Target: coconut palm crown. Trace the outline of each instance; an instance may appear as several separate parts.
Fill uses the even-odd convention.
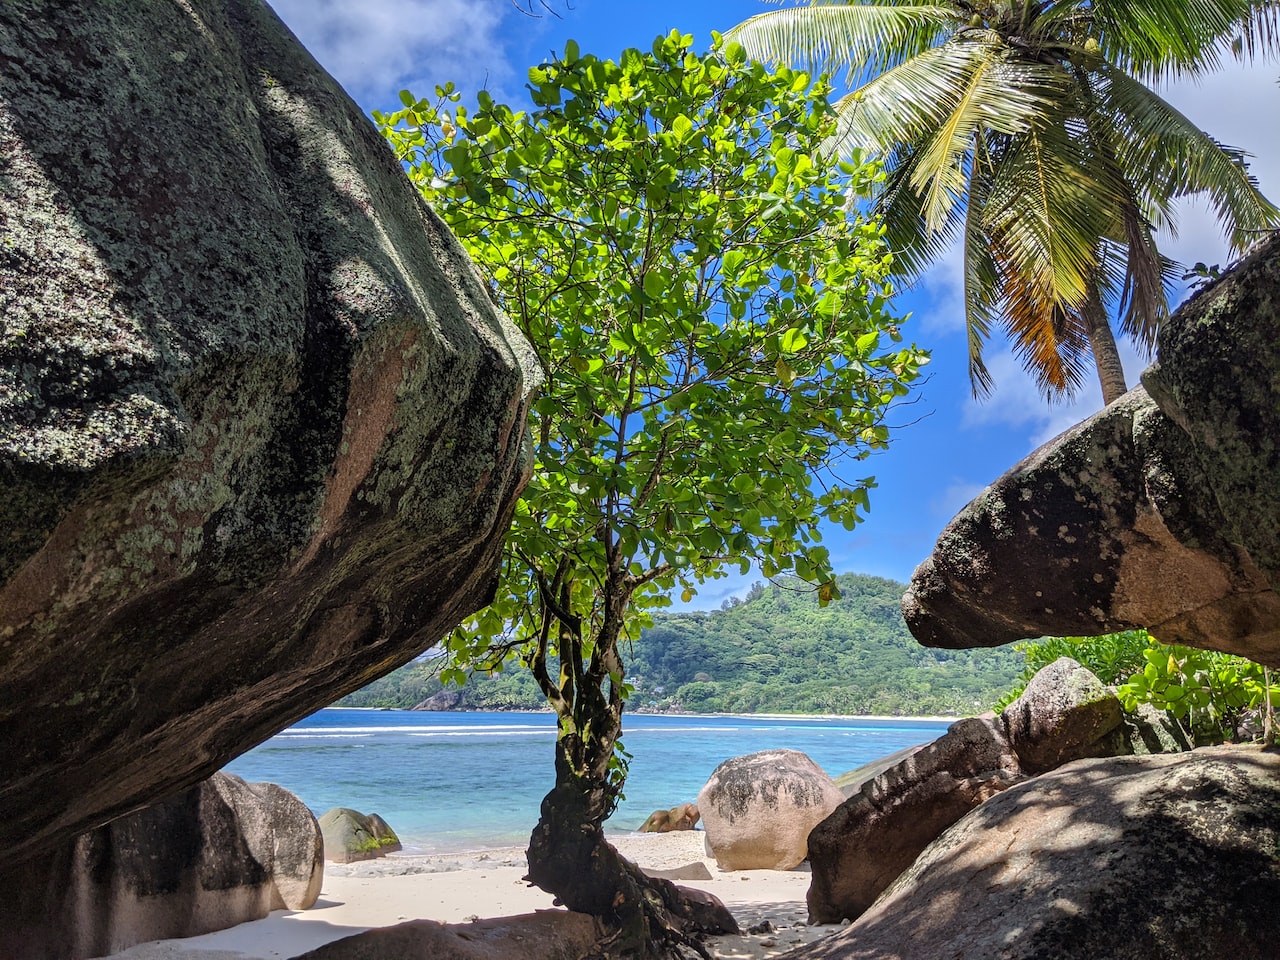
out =
[[[1148,354],[1169,308],[1168,291],[1178,265],[1160,255],[1153,233],[1176,227],[1174,202],[1185,195],[1205,194],[1237,253],[1280,223],[1280,211],[1259,192],[1241,150],[1220,144],[1149,89],[1148,82],[1203,73],[1230,57],[1273,52],[1280,30],[1278,0],[1032,0],[911,2],[900,0],[813,0],[805,5],[762,12],[728,33],[758,59],[802,64],[825,73],[846,69],[852,92],[837,102],[841,131],[833,146],[843,152],[872,151],[883,157],[887,175],[876,204],[904,274],[915,275],[958,240],[962,243],[970,377],[975,395],[986,395],[994,385],[981,353],[994,325],[1005,328],[1017,356],[1050,400],[1076,392],[1094,360],[1106,403],[1126,388],[1109,317]]]

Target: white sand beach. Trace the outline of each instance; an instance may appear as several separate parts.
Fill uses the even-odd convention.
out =
[[[317,904],[307,912],[275,911],[268,918],[198,937],[142,943],[112,956],[112,960],[284,960],[365,930],[421,919],[453,923],[523,914],[553,908],[552,897],[522,881],[525,870],[524,851],[518,847],[463,854],[392,857],[350,865],[326,864],[323,891]],[[704,832],[699,831],[611,836],[611,840],[622,853],[646,869],[671,870],[694,863],[704,863],[713,879],[676,881],[712,893],[727,905],[744,931],[768,922],[763,932],[716,938],[708,943],[713,955],[728,960],[751,960],[768,957],[838,930],[836,926],[807,926],[805,898],[809,883],[807,864],[794,871],[721,871],[704,850]]]

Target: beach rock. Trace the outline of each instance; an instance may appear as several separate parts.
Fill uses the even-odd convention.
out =
[[[675,881],[706,880],[712,880],[712,873],[703,861],[695,861],[690,863],[667,869],[655,868],[641,868],[643,873],[651,878]]]
[[[1003,725],[992,717],[958,720],[935,742],[914,749],[895,765],[863,783],[859,789],[813,829],[808,838],[809,859],[813,877],[807,896],[810,923],[835,923],[860,916],[874,901],[939,835],[975,807],[1023,778],[1017,759],[1005,735]]]
[[[1280,428],[1274,387],[1280,378],[1280,237],[1272,237],[1226,277],[1179,308],[1160,330],[1158,363],[1143,374],[1143,383],[1088,420],[1041,447],[993,483],[946,526],[931,556],[916,569],[902,604],[908,627],[923,644],[944,647],[990,646],[1045,635],[1094,635],[1145,626],[1163,641],[1233,652],[1277,668],[1280,662]]]
[[[595,919],[585,915],[561,910],[548,910],[520,916],[480,920],[464,924],[442,924],[429,920],[419,920],[369,931],[327,944],[300,956],[296,960],[483,960],[571,960],[590,955],[603,932]]]
[[[698,795],[697,806],[702,815],[707,849],[723,870],[769,869],[788,870],[798,866],[808,855],[807,838],[811,829],[840,804],[844,797],[829,776],[805,754],[792,750],[769,750],[727,760],[716,768]]]
[[[1090,960],[1272,960],[1280,939],[1280,914],[1273,908],[1280,894],[1280,754],[1239,747],[1219,747],[1168,755],[1080,760],[1013,787],[982,804],[936,840],[867,912],[842,932],[787,953],[787,960]]]
[[[897,765],[917,752],[928,744],[917,744],[896,751],[884,757],[833,777],[834,781],[846,799],[860,792],[864,784]]]
[[[236,798],[234,804],[241,831],[252,854],[258,862],[268,866],[274,892],[270,909],[306,910],[319,899],[323,879],[324,842],[322,833],[315,817],[295,794],[271,782],[247,783],[233,775],[220,772],[209,781],[228,795]],[[256,799],[256,803],[238,794],[241,786]]]
[[[441,690],[432,696],[416,704],[412,709],[416,711],[428,711],[432,712],[449,711],[459,709],[464,705],[465,699],[463,692],[459,690]]]
[[[677,831],[694,830],[700,818],[700,814],[696,805],[691,803],[684,803],[667,810],[655,810],[640,827],[638,832],[645,833],[663,833]]]
[[[541,375],[528,344],[494,306],[471,261],[415,191],[370,121],[260,0],[133,0],[85,8],[52,0],[0,2],[0,222],[5,223],[0,265],[0,578],[0,845],[9,860],[34,854],[193,784],[280,729],[413,658],[491,598],[510,515],[531,464],[525,434],[527,403]]]
[[[372,813],[367,816],[369,828],[384,854],[401,851],[403,847],[396,833],[378,813]]]
[[[0,866],[0,881],[6,893],[0,900],[0,955],[9,960],[65,960],[109,954],[144,941],[194,936],[258,919],[276,909],[305,910],[317,902],[323,879],[322,837],[314,817],[296,797],[275,784],[248,784],[236,776],[220,773],[170,799],[117,820],[34,858]]]
[[[1123,724],[1123,709],[1116,695],[1091,672],[1069,657],[1062,657],[1038,671],[1020,696],[1005,707],[1000,716],[1007,737],[1024,772],[1034,774],[1050,770],[1072,760],[1128,752],[1123,740],[1112,736]]]
[[[366,815],[349,808],[334,808],[319,816],[318,821],[324,840],[324,855],[326,860],[342,864],[378,858],[401,849],[401,845],[394,831],[376,814]]]

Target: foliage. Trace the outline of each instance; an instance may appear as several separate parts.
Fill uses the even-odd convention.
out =
[[[1198,742],[1218,742],[1238,739],[1240,724],[1246,711],[1280,703],[1280,686],[1270,683],[1268,672],[1261,665],[1235,655],[1177,645],[1164,645],[1152,638],[1143,653],[1145,664],[1117,689],[1126,710],[1134,710],[1139,703],[1148,703],[1171,714],[1188,725]]]
[[[1020,359],[1049,397],[1075,392],[1093,354],[1108,403],[1125,388],[1109,316],[1118,311],[1123,331],[1149,350],[1168,309],[1165,287],[1177,273],[1156,247],[1155,230],[1174,225],[1174,202],[1183,195],[1205,194],[1238,252],[1280,221],[1280,212],[1258,192],[1240,150],[1221,145],[1151,91],[1144,81],[1199,73],[1218,65],[1224,55],[1274,51],[1280,31],[1280,5],[1268,0],[1148,0],[1068,0],[1048,2],[942,0],[925,6],[910,0],[817,1],[761,13],[730,31],[754,56],[827,68],[847,67],[855,90],[836,104],[842,118],[839,146],[880,150],[889,172],[877,202],[900,266],[913,274],[938,258],[955,238],[963,243],[971,378],[976,394],[987,393],[993,385],[981,353],[994,325],[1004,326]]]
[[[494,604],[450,637],[449,649],[471,663],[517,642],[526,661],[556,654],[567,635],[581,636],[586,663],[599,658],[597,637],[634,634],[677,580],[687,592],[728,563],[758,559],[768,575],[791,570],[830,597],[836,592],[816,525],[829,519],[851,528],[868,502],[871,479],[847,481],[836,470],[887,442],[886,407],[906,392],[924,358],[915,348],[894,346],[898,332],[886,312],[888,259],[875,225],[844,214],[847,191],[865,193],[876,175],[874,166],[829,163],[816,148],[833,129],[825,88],[788,69],[770,72],[729,46],[700,57],[689,51],[690,39],[675,33],[656,41],[651,54],[629,49],[617,63],[580,55],[571,43],[562,59],[530,70],[534,114],[517,113],[481,94],[478,112],[447,111],[405,94],[406,109],[377,119],[411,174],[495,285],[498,300],[533,342],[550,379],[533,412],[535,471],[516,513],[501,586]],[[589,718],[573,714],[572,688],[588,679],[581,662],[565,662],[542,686],[566,725],[582,729]],[[613,699],[623,695],[619,663],[604,672]]]
[[[1012,648],[1024,656],[1026,665],[1014,685],[995,702],[993,709],[998,712],[1022,694],[1026,686],[1039,670],[1062,657],[1070,657],[1091,671],[1107,686],[1116,684],[1142,668],[1145,661],[1144,654],[1148,647],[1148,633],[1144,630],[1132,630],[1093,637],[1048,637],[1016,644]]]
[[[1266,704],[1269,674],[1263,666],[1236,655],[1183,646],[1162,644],[1143,629],[1092,637],[1049,638],[1013,645],[1025,658],[1025,668],[1015,684],[996,701],[993,709],[1000,711],[1019,696],[1038,671],[1062,656],[1071,657],[1094,673],[1104,684],[1115,687],[1125,709],[1131,712],[1144,703],[1168,712],[1187,727],[1189,734],[1202,743],[1238,739],[1245,714]],[[1272,704],[1280,703],[1280,686],[1270,685]]]
[[[909,634],[900,609],[904,584],[876,577],[842,573],[836,580],[842,597],[823,607],[804,585],[782,579],[777,585],[755,585],[743,601],[730,600],[719,611],[654,614],[654,624],[626,647],[632,708],[657,711],[812,713],[908,715],[969,715],[991,702],[1016,677],[1024,656],[1008,647],[977,650],[937,650],[921,647]],[[443,689],[430,660],[406,666],[342,700],[341,705],[409,708]],[[463,709],[539,709],[546,705],[527,671],[509,670],[497,675],[471,675],[461,692]]]
[[[541,359],[548,380],[531,413],[534,471],[515,513],[494,603],[448,638],[454,680],[467,662],[494,665],[518,655],[559,717],[555,783],[529,845],[529,878],[572,908],[608,918],[626,934],[626,951],[689,941],[638,887],[649,883],[606,846],[600,826],[616,804],[625,774],[625,755],[617,741],[628,686],[620,647],[679,584],[686,594],[730,563],[796,573],[828,601],[838,593],[818,525],[831,520],[852,529],[867,506],[872,479],[848,479],[843,470],[889,440],[884,414],[916,378],[923,354],[903,345],[887,308],[889,259],[877,225],[847,213],[880,173],[874,165],[828,161],[818,147],[835,129],[825,86],[789,69],[769,71],[731,44],[696,55],[690,38],[674,32],[613,62],[581,54],[576,45],[529,71],[533,113],[515,112],[481,92],[475,112],[402,94],[405,110],[375,117],[419,188],[463,243]],[[702,931],[732,919],[726,914],[693,924]],[[677,912],[703,909],[682,901]]]

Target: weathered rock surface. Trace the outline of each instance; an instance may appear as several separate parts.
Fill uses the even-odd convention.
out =
[[[1112,736],[1123,725],[1123,709],[1117,697],[1090,671],[1071,658],[1062,657],[1038,671],[1020,696],[1005,707],[999,716],[1005,733],[1023,771],[1029,774],[1043,773],[1076,759],[1133,752],[1125,749],[1125,740]]]
[[[1059,960],[1271,960],[1280,941],[1280,914],[1273,908],[1280,894],[1280,755],[1240,747],[1210,748],[1172,755],[1081,760],[1007,790],[977,808],[935,841],[871,908],[843,932],[782,955],[788,960]]]
[[[449,711],[461,708],[464,703],[464,695],[462,691],[454,690],[441,690],[432,696],[416,704],[412,709],[416,711],[428,711],[432,712]]]
[[[350,808],[333,808],[318,817],[319,827],[323,835],[325,859],[337,863],[349,863],[378,858],[402,849],[400,841],[388,824],[377,814],[366,815]]]
[[[259,0],[141,0],[83,8],[50,0],[0,3],[0,171],[0,633],[0,846],[11,863],[192,784],[279,729],[412,658],[490,597],[508,518],[529,466],[523,432],[528,394],[539,377],[529,347],[498,312],[461,248],[420,200],[369,121]]]
[[[813,878],[807,896],[810,923],[834,923],[861,915],[934,839],[977,805],[1022,779],[1018,761],[997,719],[971,718],[955,722],[942,737],[913,751],[894,766],[863,783],[860,789],[813,829],[807,841]]]
[[[170,799],[117,820],[19,864],[5,866],[5,895],[0,898],[0,955],[9,960],[54,960],[99,956],[150,940],[194,936],[264,917],[273,909],[304,910],[316,903],[323,879],[322,838],[316,820],[298,798],[273,783],[248,784],[238,777],[219,773]]]
[[[808,855],[807,838],[810,831],[842,802],[843,796],[830,777],[805,754],[792,750],[769,750],[727,760],[716,768],[698,795],[697,805],[702,817],[707,849],[723,870],[773,869],[786,871],[799,865]]]
[[[655,810],[639,828],[638,832],[663,833],[667,832],[693,830],[696,826],[700,818],[700,813],[695,803],[685,803],[666,810]]]
[[[1280,379],[1280,240],[1277,236],[1216,285],[1180,308],[1165,326],[1159,338],[1159,362],[1142,376],[1144,384],[1036,451],[991,485],[945,528],[931,556],[916,571],[902,604],[908,625],[922,644],[945,647],[991,646],[1040,635],[1092,635],[1146,626],[1162,640],[1241,654],[1280,667],[1280,411],[1275,388]]]
[[[899,752],[897,761],[857,781],[848,799],[810,833],[808,845],[813,878],[807,897],[811,923],[833,923],[858,917],[939,835],[975,807],[1017,782],[1080,758],[1173,752],[1190,749],[1186,738],[1167,715],[1148,707],[1131,716],[1123,713],[1119,700],[1093,673],[1066,656],[1041,669],[1018,697],[999,714],[957,721],[935,742]]]
[[[420,920],[373,930],[327,944],[301,956],[297,960],[493,960],[576,960],[589,955],[603,933],[594,919],[583,914],[557,910],[548,910],[520,916],[485,920],[463,924],[442,924],[429,920]]]

